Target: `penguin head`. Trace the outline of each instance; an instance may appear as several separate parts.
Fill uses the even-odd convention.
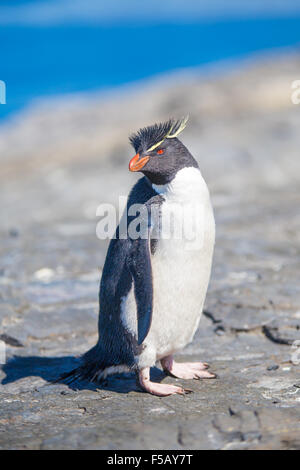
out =
[[[130,160],[129,166],[129,170],[135,172],[142,172],[153,184],[162,185],[171,182],[179,170],[188,167],[198,167],[197,163],[188,150],[177,137],[181,131],[185,128],[187,122],[187,118],[177,120],[169,119],[169,121],[140,129],[137,133],[130,136],[130,142],[136,151],[136,155]]]

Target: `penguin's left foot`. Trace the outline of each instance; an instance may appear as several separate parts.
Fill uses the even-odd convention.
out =
[[[154,395],[164,397],[162,396],[167,396],[175,394],[179,394],[184,395],[192,392],[192,390],[181,388],[183,387],[167,384],[163,384],[150,381],[150,368],[145,368],[140,370],[138,374],[138,378],[140,386],[146,391]]]
[[[211,379],[216,378],[216,375],[205,370],[209,367],[207,363],[196,362],[194,363],[178,363],[174,361],[173,356],[167,356],[161,360],[162,368],[167,372],[173,376],[177,378],[186,379],[197,379],[202,378]]]

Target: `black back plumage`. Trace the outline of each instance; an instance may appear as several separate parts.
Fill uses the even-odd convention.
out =
[[[149,325],[147,321],[152,300],[152,288],[151,267],[149,258],[146,254],[145,247],[149,240],[133,240],[129,237],[124,239],[119,236],[119,228],[118,226],[115,236],[110,242],[101,278],[99,297],[100,303],[98,327],[99,331],[99,339],[96,345],[81,357],[81,365],[75,369],[63,375],[59,380],[69,383],[79,380],[97,381],[103,370],[112,366],[127,365],[129,369],[135,368],[135,357],[139,352],[139,340],[125,329],[121,319],[121,307],[122,299],[126,297],[131,289],[134,280],[136,302],[140,317],[138,336],[144,337],[148,331]],[[147,178],[143,177],[134,185],[128,198],[127,209],[134,204],[141,204],[148,206],[153,203],[161,205],[163,199],[153,189]],[[128,216],[127,228],[133,218]],[[155,244],[151,244],[152,250]],[[143,276],[139,277],[141,272]]]

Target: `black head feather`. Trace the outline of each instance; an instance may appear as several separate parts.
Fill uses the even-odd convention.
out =
[[[161,123],[142,128],[136,133],[131,135],[129,138],[130,143],[134,148],[136,152],[141,151],[147,152],[147,151],[167,138],[172,138],[179,134],[184,128],[187,122],[187,118],[177,120],[173,119],[169,119],[168,121]]]

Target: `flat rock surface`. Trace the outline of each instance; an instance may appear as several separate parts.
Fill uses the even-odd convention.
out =
[[[0,275],[0,345],[5,344],[6,360],[0,372],[0,449],[300,449],[300,237],[299,185],[300,181],[300,107],[291,103],[291,83],[299,77],[300,57],[292,54],[278,57],[260,57],[229,68],[222,67],[165,77],[134,88],[124,88],[112,96],[42,104],[19,115],[0,129],[1,184]],[[211,192],[217,224],[217,237],[212,276],[203,317],[193,342],[178,354],[178,361],[207,361],[219,377],[214,380],[184,381],[166,377],[158,367],[152,370],[153,380],[182,384],[194,391],[190,395],[159,398],[140,392],[132,374],[111,377],[102,385],[81,384],[71,387],[50,382],[76,365],[79,356],[97,341],[98,287],[108,242],[96,238],[96,207],[103,202],[118,205],[118,195],[126,196],[136,177],[126,170],[132,153],[127,142],[127,133],[157,120],[190,113],[190,124],[181,138],[198,160]]]

